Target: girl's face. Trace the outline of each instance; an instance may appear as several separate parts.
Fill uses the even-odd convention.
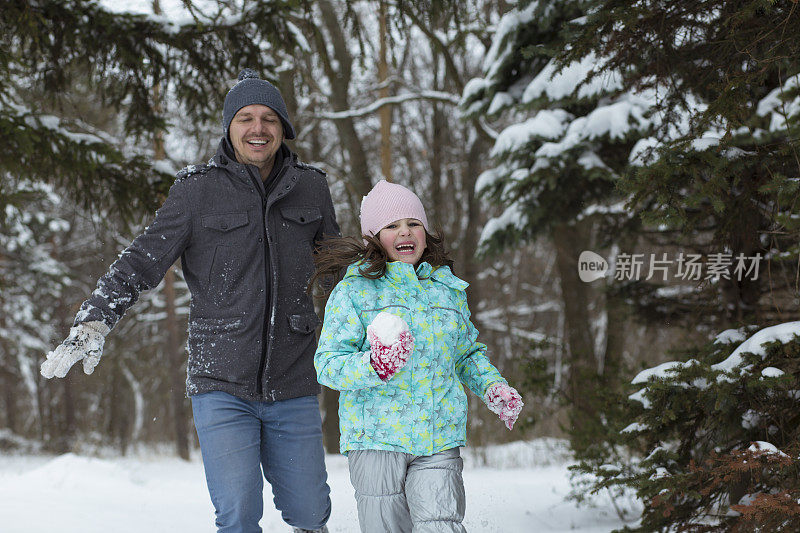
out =
[[[390,261],[400,261],[414,265],[418,263],[426,247],[426,233],[421,221],[411,218],[406,218],[392,222],[380,230],[378,234],[379,241],[386,251]]]

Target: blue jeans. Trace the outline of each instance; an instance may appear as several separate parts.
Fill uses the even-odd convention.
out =
[[[311,530],[321,528],[329,519],[331,508],[322,441],[321,420],[317,396],[309,396],[274,402],[247,401],[223,392],[215,391],[191,397],[195,425],[199,439],[209,492],[216,511],[216,523],[219,533],[258,533],[262,531],[258,524],[263,512],[263,475],[272,487],[275,507],[282,513],[283,520],[292,526]]]

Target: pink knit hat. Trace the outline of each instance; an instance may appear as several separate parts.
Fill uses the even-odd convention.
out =
[[[379,231],[387,225],[398,220],[406,218],[413,218],[422,222],[424,228],[428,231],[428,223],[423,205],[419,198],[410,190],[400,185],[381,180],[373,188],[362,200],[360,211],[361,231],[363,235],[377,235]]]

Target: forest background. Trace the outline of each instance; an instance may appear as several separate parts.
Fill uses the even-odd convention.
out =
[[[476,445],[543,436],[567,437],[575,454],[600,481],[590,491],[631,484],[660,520],[707,520],[727,506],[750,502],[782,483],[740,479],[705,494],[685,486],[668,499],[653,478],[671,479],[720,452],[738,460],[751,441],[777,441],[780,449],[797,443],[798,344],[792,328],[747,351],[761,362],[714,369],[756,331],[798,318],[800,59],[798,2],[789,0],[708,2],[337,0],[138,0],[125,3],[82,0],[1,0],[0,73],[0,425],[0,440],[7,448],[35,442],[54,453],[112,445],[124,453],[133,445],[170,443],[184,459],[196,445],[188,401],[184,396],[186,324],[189,296],[178,265],[127,314],[107,340],[105,355],[92,377],[73,370],[64,380],[44,380],[37,371],[44,355],[64,338],[79,306],[117,255],[149,221],[180,168],[208,160],[219,138],[222,101],[241,68],[252,67],[280,87],[298,136],[290,145],[301,159],[326,171],[344,235],[357,235],[359,199],[382,177],[409,186],[419,194],[454,254],[457,275],[468,281],[473,319],[494,363],[524,397],[527,405],[514,432],[505,432],[478,399],[470,398],[469,442]],[[335,452],[338,441],[335,392],[323,391],[326,448]],[[589,264],[585,252],[606,275],[594,277]],[[730,388],[696,387],[701,378]],[[736,366],[735,380],[716,379]]]

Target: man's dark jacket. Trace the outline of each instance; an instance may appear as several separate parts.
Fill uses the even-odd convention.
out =
[[[191,166],[181,171],[153,222],[141,233],[110,267],[76,317],[75,324],[102,319],[111,329],[144,290],[157,286],[169,268],[179,256],[191,296],[188,339],[187,394],[192,395],[215,390],[227,392],[243,399],[275,401],[319,393],[313,362],[317,317],[305,287],[313,271],[312,255],[314,243],[327,235],[339,235],[330,193],[324,173],[298,161],[296,155],[282,145],[282,166],[265,188],[255,166],[239,164],[233,157],[225,139],[207,165]]]

